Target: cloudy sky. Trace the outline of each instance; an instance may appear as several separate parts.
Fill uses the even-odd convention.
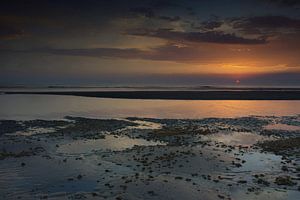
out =
[[[65,84],[70,85],[133,85],[137,84],[154,85],[165,84],[172,85],[203,84],[233,84],[240,79],[240,84],[251,85],[300,85],[300,1],[296,0],[202,0],[68,0],[2,0],[0,4],[0,85],[26,84],[31,85]]]

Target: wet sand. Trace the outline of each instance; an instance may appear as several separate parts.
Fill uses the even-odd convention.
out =
[[[235,91],[231,90],[227,91],[43,91],[8,91],[3,93],[8,94],[37,94],[41,95],[45,94],[50,95],[64,95],[83,96],[88,97],[111,98],[136,99],[162,99],[185,100],[300,100],[300,91],[295,89],[293,90],[288,90],[277,88],[278,89],[266,90],[261,89],[259,90],[245,90]]]
[[[102,119],[75,117],[66,117],[60,120],[27,120],[23,121],[7,120],[0,120],[0,199],[192,199],[292,199],[297,199],[300,194],[300,131],[293,127],[300,127],[300,115],[279,117],[273,116],[257,116],[233,118],[173,119],[137,118]],[[273,125],[272,129],[267,128]]]

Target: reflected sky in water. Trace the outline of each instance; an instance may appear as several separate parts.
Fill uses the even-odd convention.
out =
[[[267,116],[274,115],[279,116],[300,114],[300,101],[277,101],[263,100],[257,101],[249,100],[146,100],[124,99],[111,99],[83,97],[51,95],[0,95],[0,119],[56,119],[61,118],[67,115],[102,118],[137,117],[166,118],[195,118],[218,117],[236,117],[254,115]]]

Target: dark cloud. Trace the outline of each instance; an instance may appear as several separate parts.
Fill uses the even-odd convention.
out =
[[[16,39],[22,37],[24,35],[24,31],[7,25],[1,25],[0,23],[0,39],[3,40]]]
[[[196,13],[192,7],[186,7],[186,9],[188,13],[188,15],[194,16]]]
[[[130,11],[131,13],[144,16],[150,18],[154,17],[155,15],[155,14],[154,10],[150,7],[134,7],[136,8],[131,8]]]
[[[161,46],[155,47],[148,50],[144,50],[135,48],[96,48],[74,49],[53,49],[49,48],[26,50],[0,50],[0,52],[7,53],[43,53],[56,55],[67,56],[82,56],[86,57],[109,58],[132,59],[138,59],[160,61],[168,61],[186,63],[190,63],[195,61],[202,57],[212,56],[204,52],[200,56],[198,51],[193,47],[178,47],[173,44],[167,44]]]
[[[178,16],[173,17],[165,16],[159,16],[158,18],[162,20],[165,20],[170,22],[179,21],[182,19]]]
[[[212,54],[212,51],[208,49],[202,50],[193,45],[191,46],[181,46],[175,43],[174,44],[170,43],[170,44],[163,45],[156,47],[150,49],[151,53],[145,56],[144,59],[152,60],[165,61],[184,63],[190,63],[201,62],[205,60],[207,61],[208,60],[222,57],[223,55],[220,54],[216,56],[217,55]]]
[[[298,0],[264,0],[271,3],[274,3],[280,6],[294,7],[295,6],[300,5],[300,1]]]
[[[200,43],[205,42],[209,43],[230,44],[264,44],[268,42],[263,38],[250,39],[241,37],[234,34],[230,34],[219,31],[196,32],[183,32],[175,31],[171,29],[159,29],[155,30],[145,29],[137,29],[135,30],[131,30],[126,33],[130,35],[143,36],[162,38],[167,40],[179,42],[187,42]]]
[[[89,49],[41,49],[29,51],[30,52],[50,53],[51,54],[61,55],[80,56],[96,57],[105,58],[113,58],[111,57],[118,58],[134,59],[141,58],[146,57],[146,56],[148,52],[146,51],[141,50],[133,48],[120,49],[118,48],[91,48]]]
[[[160,20],[164,20],[170,22],[180,21],[181,19],[181,17],[177,16],[172,16],[160,15],[158,16],[156,12],[159,9],[155,7],[133,7],[135,8],[130,8],[129,10],[133,17],[139,16],[143,16],[148,18]]]
[[[164,8],[176,7],[180,6],[179,4],[174,1],[164,0],[156,0],[152,2],[151,5],[155,8],[161,9]]]
[[[197,27],[198,29],[207,30],[212,30],[216,28],[218,28],[225,22],[219,21],[205,21],[201,23],[199,27]]]
[[[233,20],[235,29],[236,28],[254,27],[259,28],[267,28],[271,29],[282,28],[294,28],[299,29],[300,27],[300,20],[298,19],[293,19],[288,17],[282,16],[256,16],[254,17],[245,18],[235,19]]]
[[[295,19],[283,16],[254,16],[256,17],[251,17],[237,18],[232,20],[232,24],[233,28],[234,28],[248,34],[259,34],[264,35],[280,33],[284,33],[284,30],[298,32],[300,31],[300,21],[299,19]]]

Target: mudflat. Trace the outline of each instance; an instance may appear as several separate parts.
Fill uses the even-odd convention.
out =
[[[111,98],[138,99],[162,99],[185,100],[300,100],[300,90],[295,89],[291,90],[276,88],[278,89],[266,90],[262,89],[256,90],[246,90],[210,91],[169,91],[171,90],[164,91],[158,90],[160,91],[8,91],[3,93],[8,94],[36,94],[43,95],[41,94],[54,95],[64,95],[83,96],[88,97]]]
[[[114,199],[288,199],[298,199],[300,192],[299,140],[300,132],[300,115],[279,117],[273,116],[256,116],[233,118],[173,119],[139,118],[134,117],[113,119],[103,119],[76,117],[68,116],[60,120],[0,120],[0,127],[0,194],[2,199]]]

